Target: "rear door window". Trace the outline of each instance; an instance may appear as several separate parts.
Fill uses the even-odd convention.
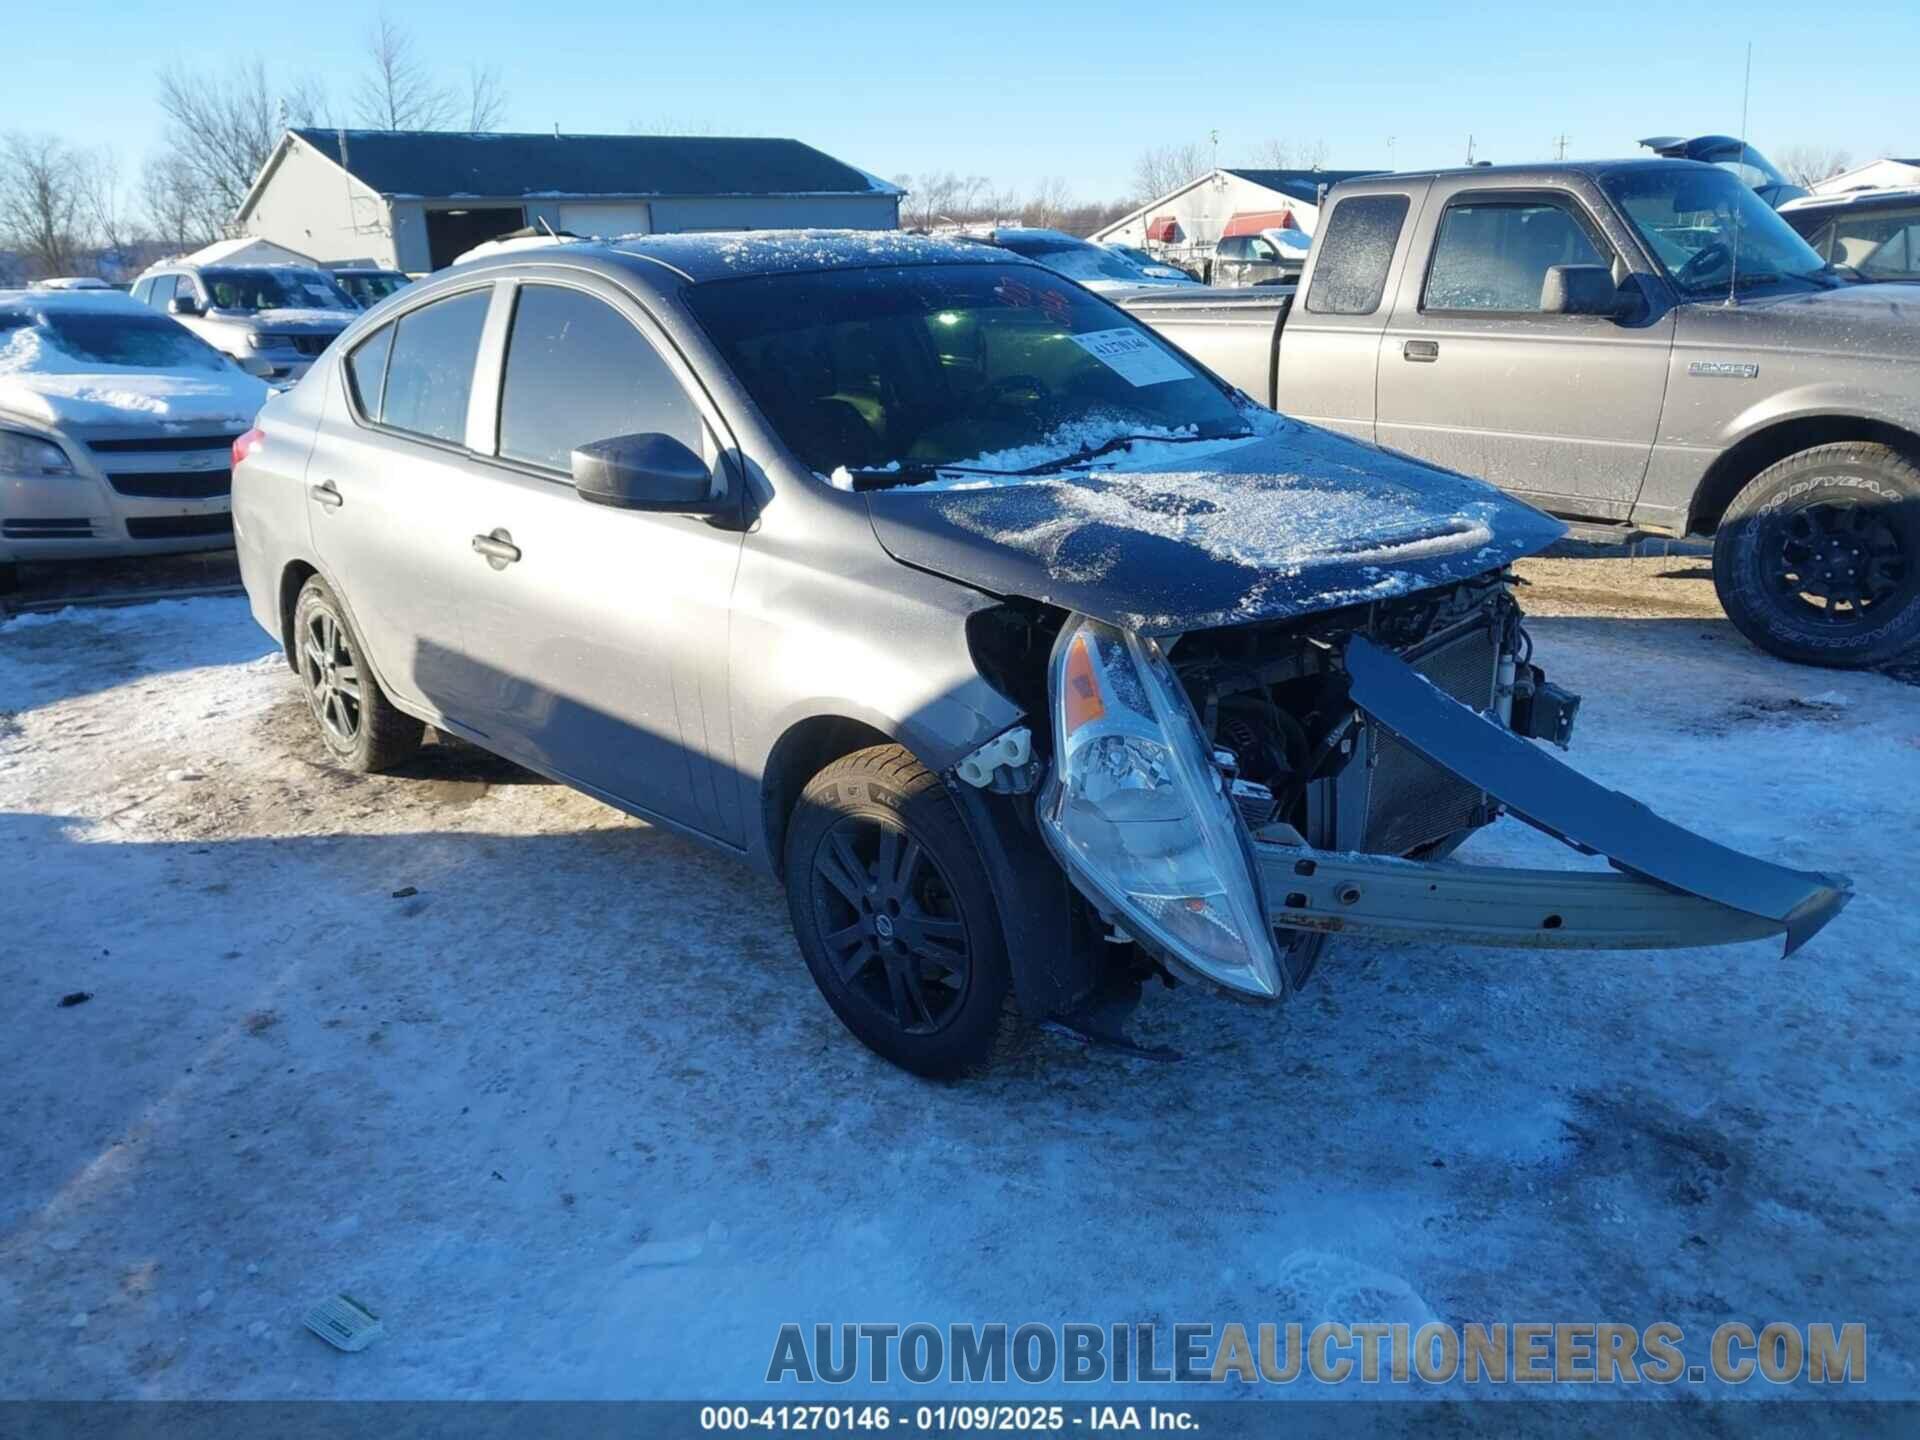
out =
[[[1361,316],[1375,314],[1384,294],[1387,278],[1409,207],[1409,197],[1403,194],[1353,196],[1339,201],[1318,238],[1319,251],[1305,308],[1312,313]]]
[[[475,362],[491,296],[491,287],[461,293],[410,312],[395,321],[378,419],[385,425],[421,436],[455,444],[463,443]]]
[[[386,325],[352,351],[346,361],[349,384],[361,412],[370,419],[378,420],[381,415],[386,374],[395,330],[394,325]]]
[[[499,452],[503,457],[563,473],[570,471],[572,449],[588,443],[638,433],[664,433],[702,454],[702,422],[693,402],[660,355],[634,325],[602,300],[568,287],[528,283],[520,288],[507,350],[500,409]]]
[[[1607,265],[1584,225],[1564,206],[1551,200],[1471,201],[1450,206],[1441,220],[1426,284],[1423,308],[1432,311],[1538,312],[1547,271],[1555,265]]]

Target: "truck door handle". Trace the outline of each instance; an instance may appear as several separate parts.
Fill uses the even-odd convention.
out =
[[[331,480],[308,486],[310,497],[329,510],[337,509],[344,503],[343,498]]]
[[[1437,341],[1425,340],[1406,340],[1403,345],[1403,357],[1406,361],[1413,362],[1431,363],[1437,361],[1439,350]]]
[[[521,559],[522,552],[512,541],[509,532],[502,528],[497,528],[490,534],[474,535],[471,542],[472,550],[485,557],[492,568],[498,570]]]

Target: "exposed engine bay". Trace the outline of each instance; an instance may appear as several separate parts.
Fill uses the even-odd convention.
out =
[[[1846,880],[1761,862],[1669,824],[1637,801],[1590,781],[1532,741],[1567,747],[1580,703],[1538,666],[1507,573],[1493,572],[1398,599],[1328,611],[1295,620],[1197,631],[1156,639],[1043,607],[1004,605],[976,616],[972,636],[981,671],[1049,723],[983,748],[959,768],[965,784],[1019,799],[1033,793],[1036,828],[1089,911],[1079,929],[1134,948],[1167,971],[1248,999],[1281,999],[1306,980],[1330,935],[1546,948],[1670,948],[1785,935],[1789,953],[1834,916],[1851,895]],[[1461,864],[1448,858],[1471,834],[1507,812],[1611,866],[1612,870],[1522,870]]]

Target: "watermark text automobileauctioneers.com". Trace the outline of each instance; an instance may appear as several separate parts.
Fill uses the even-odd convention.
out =
[[[1677,1382],[1858,1384],[1866,1380],[1866,1329],[1862,1323],[1726,1322],[1690,1347],[1683,1326],[1666,1321],[1645,1325],[1588,1321],[1444,1324],[1370,1323],[1271,1324],[984,1324],[785,1324],[780,1331],[765,1373],[767,1382],[829,1383],[988,1383],[1291,1384],[1304,1376],[1323,1384],[1534,1384],[1669,1385]]]

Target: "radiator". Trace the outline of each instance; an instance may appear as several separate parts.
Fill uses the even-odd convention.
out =
[[[1401,856],[1480,821],[1486,795],[1432,764],[1377,727],[1370,727],[1369,783],[1365,851]],[[1414,648],[1407,656],[1409,665],[1443,692],[1479,711],[1492,706],[1498,675],[1498,630],[1484,618]]]

